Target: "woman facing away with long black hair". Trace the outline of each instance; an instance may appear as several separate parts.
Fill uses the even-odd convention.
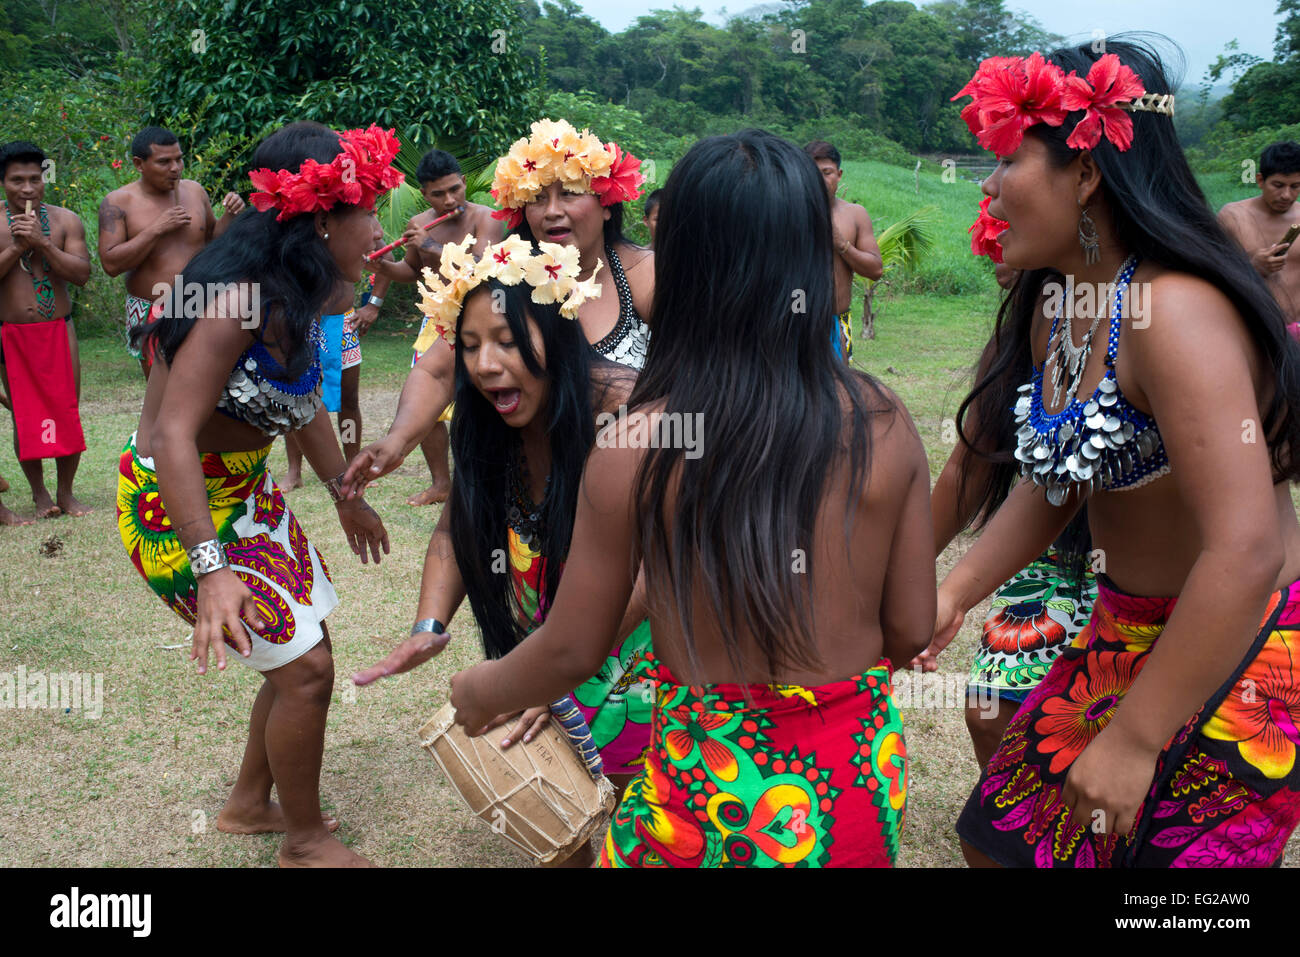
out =
[[[1009,329],[975,391],[990,390],[1016,406],[1016,459],[1024,478],[940,588],[935,641],[946,644],[968,610],[1051,541],[1086,498],[1094,548],[1105,561],[1092,620],[1019,709],[956,825],[970,863],[1047,866],[1168,866],[1267,865],[1278,860],[1299,815],[1300,608],[1300,532],[1287,483],[1300,475],[1300,364],[1277,306],[1243,254],[1217,224],[1180,150],[1172,124],[1173,90],[1155,47],[1139,38],[1110,37],[1103,55],[1084,45],[1028,58],[987,60],[959,96],[974,96],[962,115],[1000,164],[983,185],[1006,263],[1025,271],[1008,315]],[[970,447],[987,449],[999,422],[980,420]],[[1017,383],[1025,333],[1035,366],[1029,383]]]
[[[253,156],[253,210],[245,211],[226,233],[190,260],[180,281],[208,292],[203,316],[163,312],[135,331],[136,344],[155,356],[138,428],[121,453],[117,514],[123,545],[151,589],[193,628],[191,657],[204,675],[210,656],[224,670],[227,644],[266,679],[253,705],[249,734],[239,775],[216,825],[234,833],[287,832],[278,857],[282,866],[350,866],[368,863],[329,834],[338,824],[320,815],[319,782],[326,719],[333,681],[333,658],[325,618],[338,602],[325,562],[303,532],[265,466],[273,438],[295,429],[305,455],[331,490],[347,540],[363,562],[388,550],[388,536],[378,516],[361,499],[343,500],[339,480],[345,464],[327,415],[320,415],[319,315],[329,298],[360,277],[362,257],[383,239],[373,212],[375,197],[402,180],[391,166],[397,138],[374,127],[339,134],[317,124],[290,124],[261,143]],[[280,803],[269,800],[273,784]]]
[[[675,166],[663,193],[650,347],[627,418],[603,430],[587,462],[566,572],[546,622],[510,654],[453,678],[457,720],[476,733],[498,713],[548,702],[598,666],[617,636],[636,568],[643,560],[658,691],[646,768],[630,786],[605,842],[603,864],[659,866],[890,864],[896,854],[906,795],[906,760],[899,714],[889,701],[890,665],[909,662],[930,636],[921,620],[934,605],[928,473],[923,448],[902,404],[879,384],[839,362],[824,342],[833,304],[828,197],[815,166],[796,146],[760,130],[702,140]],[[702,442],[672,441],[688,416],[702,426]],[[773,234],[800,238],[789,245],[771,243]]]

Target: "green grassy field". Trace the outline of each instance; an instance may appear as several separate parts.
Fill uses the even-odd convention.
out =
[[[121,547],[114,515],[117,455],[137,421],[143,389],[137,366],[114,339],[84,340],[82,417],[88,439],[76,492],[96,511],[82,519],[63,517],[0,532],[0,671],[101,673],[104,681],[103,714],[97,720],[80,711],[0,709],[0,742],[9,772],[0,779],[0,864],[35,866],[273,866],[278,837],[233,837],[217,832],[214,821],[237,771],[258,676],[238,664],[200,679],[188,662],[187,628],[150,593]],[[336,685],[328,723],[321,789],[324,803],[342,820],[341,839],[385,866],[511,866],[527,861],[469,815],[416,741],[416,731],[446,700],[449,676],[482,655],[468,608],[453,622],[454,641],[440,657],[417,671],[366,689],[354,689],[346,677],[382,657],[407,632],[414,614],[420,568],[437,509],[409,509],[403,500],[428,480],[417,454],[367,495],[390,529],[393,553],[379,566],[362,566],[349,552],[324,490],[315,482],[286,496],[289,504],[332,567],[342,603],[329,619],[336,657]],[[954,415],[975,356],[989,333],[996,302],[989,264],[969,257],[965,230],[976,214],[977,186],[922,178],[919,201],[910,172],[866,163],[850,164],[844,187],[884,225],[919,203],[942,203],[935,250],[917,284],[950,291],[895,293],[882,302],[874,341],[855,340],[855,363],[892,387],[912,412],[936,475],[949,453],[942,423]],[[959,707],[904,708],[911,762],[907,828],[900,859],[902,866],[961,866],[953,824],[978,774]],[[376,330],[363,341],[363,440],[372,442],[388,427],[409,362],[411,332]],[[941,662],[941,673],[958,680],[968,672],[985,608],[977,608]],[[5,504],[31,515],[22,473],[8,453],[0,456],[0,471],[13,485]],[[940,578],[971,543],[963,536],[940,558]],[[269,467],[279,477],[286,467],[282,442],[275,445]],[[12,430],[8,416],[0,416],[0,448],[11,448]],[[1291,841],[1288,861],[1296,863],[1300,840]]]

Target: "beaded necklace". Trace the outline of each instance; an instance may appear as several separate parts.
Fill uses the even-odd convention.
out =
[[[1017,442],[1014,457],[1021,463],[1021,474],[1044,488],[1047,500],[1054,505],[1062,505],[1072,484],[1115,491],[1138,487],[1169,473],[1169,461],[1156,423],[1151,417],[1132,406],[1120,392],[1114,369],[1122,323],[1123,301],[1138,260],[1129,259],[1117,278],[1114,302],[1110,314],[1105,373],[1090,398],[1083,400],[1069,392],[1069,403],[1057,413],[1048,414],[1044,408],[1044,368],[1034,368],[1032,381],[1019,387],[1020,396],[1014,409]],[[1051,336],[1058,331],[1054,321]]]
[[[33,271],[32,262],[34,250],[29,249],[19,257],[20,267],[27,273],[33,285],[37,311],[46,320],[54,319],[55,297],[50,275],[50,264],[43,255],[41,259],[43,274],[38,280]],[[39,220],[43,234],[47,239],[50,235],[50,227],[45,203],[39,205]],[[5,207],[7,221],[12,235],[13,220],[10,206],[6,202]]]
[[[530,496],[530,476],[520,440],[516,438],[511,450],[509,465],[509,477],[507,493],[507,522],[516,532],[523,545],[539,545],[545,526],[542,514],[550,494],[552,477],[548,473],[541,503],[534,504]]]

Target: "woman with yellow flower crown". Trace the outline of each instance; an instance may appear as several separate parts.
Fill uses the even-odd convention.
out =
[[[633,245],[622,233],[623,203],[640,198],[640,160],[613,142],[603,143],[586,129],[579,133],[568,121],[543,119],[532,124],[530,137],[518,139],[498,162],[491,192],[502,209],[493,215],[526,242],[548,242],[564,246],[565,263],[577,262],[578,275],[603,287],[595,272],[598,261],[605,264],[614,289],[584,304],[577,317],[588,343],[600,355],[638,371],[644,366],[650,331],[643,317],[649,315],[654,289],[654,259],[652,251]],[[425,322],[414,347],[421,356],[405,383],[388,436],[362,450],[351,463],[345,481],[352,485],[375,480],[397,468],[430,430],[453,398],[453,364],[450,349],[430,348],[438,336]]]
[[[598,260],[589,279],[580,282],[577,249],[544,242],[537,249],[516,235],[488,248],[477,262],[471,254],[475,237],[445,247],[439,276],[426,268],[420,308],[428,318],[428,329],[455,345],[456,412],[450,433],[456,464],[451,495],[433,535],[424,568],[413,634],[381,662],[353,677],[358,686],[411,669],[439,653],[450,639],[444,627],[468,596],[489,658],[505,655],[545,620],[556,594],[568,552],[584,463],[596,437],[595,418],[626,403],[636,374],[586,348],[582,326],[572,321],[581,306],[602,294],[595,277],[604,265]],[[637,671],[650,640],[639,601],[632,601],[624,617],[619,641],[597,671],[571,694],[588,725],[605,771],[617,788],[624,786],[640,768],[649,739],[652,693]],[[502,747],[530,738],[548,719],[552,709],[545,706],[498,716],[491,726],[514,722],[504,735]],[[567,863],[578,867],[591,863],[590,853],[578,854]]]

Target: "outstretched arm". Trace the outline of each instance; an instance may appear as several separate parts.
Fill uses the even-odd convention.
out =
[[[437,422],[439,417],[454,398],[455,353],[444,340],[436,339],[426,351],[409,374],[404,385],[393,424],[385,438],[361,450],[348,466],[343,482],[350,498],[359,495],[367,482],[377,479],[401,465],[405,458],[425,437]]]
[[[457,710],[456,720],[473,734],[484,728],[494,717],[528,707],[546,705],[569,692],[598,671],[614,642],[632,594],[640,558],[634,554],[635,517],[631,504],[631,491],[640,453],[636,450],[603,446],[598,441],[586,464],[569,555],[554,605],[543,624],[504,658],[476,666],[452,678],[452,702]]]

